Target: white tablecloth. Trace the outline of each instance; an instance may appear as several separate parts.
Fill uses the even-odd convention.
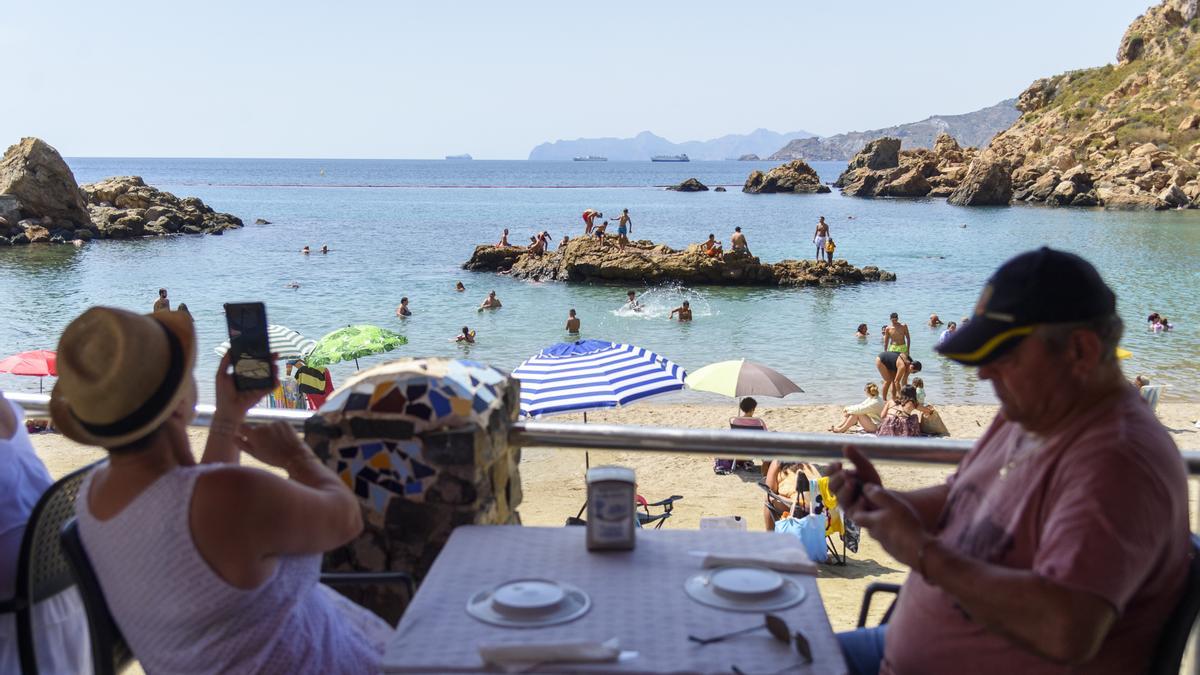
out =
[[[717,530],[639,530],[634,551],[588,553],[584,527],[463,526],[455,530],[405,614],[386,650],[384,672],[423,673],[478,672],[485,670],[476,647],[482,643],[619,639],[621,649],[638,651],[639,657],[622,663],[544,665],[534,672],[730,673],[734,664],[747,673],[772,673],[801,660],[793,648],[773,640],[766,629],[704,646],[688,640],[687,635],[712,636],[763,622],[764,614],[726,611],[698,604],[683,592],[684,580],[701,570],[698,558],[687,554],[690,549],[727,553],[761,552],[800,544],[794,537],[770,533]],[[593,606],[586,615],[570,623],[542,628],[503,628],[478,621],[466,613],[467,600],[475,593],[513,579],[539,577],[575,584],[591,596]],[[774,613],[784,618],[793,631],[800,630],[813,648],[814,664],[785,671],[787,675],[813,673],[843,675],[847,670],[820,597],[814,577],[789,574],[808,594],[800,604]]]

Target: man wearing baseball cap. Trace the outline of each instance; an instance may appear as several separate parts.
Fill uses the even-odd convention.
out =
[[[947,358],[978,369],[980,379],[991,381],[1001,407],[995,419],[946,484],[903,493],[886,490],[871,462],[851,447],[846,453],[855,469],[836,467],[830,483],[856,522],[866,527],[891,555],[912,568],[888,624],[839,635],[852,673],[910,674],[1071,673],[1107,674],[1147,672],[1156,653],[1159,636],[1184,587],[1190,549],[1185,465],[1173,441],[1122,374],[1115,353],[1123,329],[1113,293],[1090,263],[1075,255],[1042,247],[1005,262],[986,283],[970,321],[936,348]]]

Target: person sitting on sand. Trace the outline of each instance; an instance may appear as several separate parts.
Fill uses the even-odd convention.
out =
[[[750,255],[750,252],[746,238],[742,231],[740,226],[736,226],[731,238],[731,250],[734,252],[741,252]]]
[[[917,410],[919,406],[916,397],[916,388],[911,385],[906,385],[900,388],[899,400],[887,401],[881,414],[881,421],[875,433],[879,436],[890,436],[915,437],[920,435],[920,417]]]
[[[501,237],[499,241],[495,246],[501,248],[512,247],[508,240],[509,232],[509,228],[504,228]]]
[[[715,235],[710,233],[707,240],[702,245],[702,252],[709,257],[716,258],[723,261],[723,249],[721,243],[715,240]]]
[[[928,325],[929,327],[934,328],[941,326],[943,322],[936,313],[932,313],[929,318]]]
[[[464,325],[460,334],[456,336],[455,341],[459,343],[464,343],[471,344],[475,343],[476,332],[469,329],[469,327]]]
[[[230,351],[220,360],[215,379],[215,405],[204,450],[197,464],[187,431],[196,414],[196,336],[191,317],[175,311],[140,315],[114,308],[92,307],[66,326],[57,346],[59,378],[48,403],[56,427],[65,437],[84,445],[103,448],[109,456],[83,479],[74,507],[80,536],[113,618],[147,673],[183,673],[217,669],[223,672],[379,672],[390,625],[318,581],[323,554],[355,540],[363,530],[362,503],[284,421],[243,427],[246,413],[273,388],[241,391],[234,385]],[[239,465],[244,454],[269,467],[271,471]],[[105,362],[97,364],[94,354],[105,354]],[[277,379],[273,364],[268,377]]]
[[[845,407],[841,423],[830,427],[829,431],[836,433],[846,433],[857,424],[866,432],[873,433],[877,430],[884,407],[884,402],[880,395],[878,386],[873,382],[867,384],[865,388],[866,397],[860,404]]]
[[[855,336],[862,339],[869,337],[868,325],[864,323],[860,323],[856,329]]]
[[[585,235],[593,233],[594,222],[597,217],[602,218],[603,214],[597,210],[589,208],[583,212],[583,219],[585,223]]]
[[[908,378],[911,373],[921,372],[922,366],[921,362],[912,360],[909,354],[892,351],[885,351],[878,355],[876,361],[877,368],[883,380],[882,396],[887,401],[890,392],[893,397],[898,396],[900,388],[908,384]]]
[[[502,304],[496,295],[496,291],[492,290],[489,293],[486,299],[480,304],[480,309],[497,309],[501,308]]]
[[[402,297],[400,305],[396,308],[396,315],[403,318],[411,316],[412,312],[409,308],[409,298],[406,296]]]
[[[629,290],[627,293],[627,301],[623,308],[636,312],[642,312],[643,307],[637,299],[635,291]]]
[[[937,344],[941,344],[956,332],[957,328],[957,323],[954,321],[950,321],[940,335]]]
[[[581,320],[577,317],[575,308],[571,308],[569,311],[568,318],[565,326],[568,333],[574,334],[578,334],[580,331]]]
[[[668,318],[674,318],[675,314],[678,313],[680,322],[690,322],[692,319],[692,313],[689,301],[684,300],[681,306],[672,310]]]
[[[1140,392],[1142,388],[1150,384],[1150,379],[1142,375],[1138,375],[1134,378],[1133,383],[1134,387]]]
[[[466,289],[464,284],[460,281],[456,282],[455,290],[458,292],[464,292]]]

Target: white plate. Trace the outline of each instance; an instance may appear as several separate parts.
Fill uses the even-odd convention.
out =
[[[494,588],[477,592],[469,599],[466,610],[472,617],[490,624],[509,627],[540,627],[564,623],[580,617],[590,609],[591,603],[589,596],[582,590],[572,585],[544,579],[520,579],[504,583]]]
[[[728,567],[700,573],[689,577],[685,582],[685,591],[693,600],[709,606],[734,611],[757,612],[783,609],[799,603],[806,597],[805,589],[791,579],[768,569],[749,567]]]

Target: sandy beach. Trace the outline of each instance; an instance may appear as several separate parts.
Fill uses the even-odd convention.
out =
[[[683,495],[666,528],[697,528],[702,517],[741,515],[752,531],[765,529],[761,513],[762,493],[757,472],[717,476],[711,471],[711,459],[685,455],[591,452],[591,465],[616,464],[631,467],[638,473],[639,492],[651,502],[674,494]],[[524,498],[519,510],[524,525],[559,526],[584,504],[584,452],[547,448],[525,449],[521,464]],[[818,580],[822,597],[835,631],[853,627],[865,586],[874,581],[902,582],[907,571],[864,532],[858,553],[850,553],[847,566],[822,566]],[[645,404],[621,410],[589,414],[589,422],[691,428],[727,428],[727,419],[734,414],[733,406]],[[831,404],[767,408],[761,414],[771,430],[822,433],[839,415],[840,408]],[[55,477],[103,457],[102,451],[73,443],[58,434],[39,434],[32,437],[38,453]],[[1162,403],[1158,414],[1182,450],[1200,450],[1200,430],[1193,425],[1200,416],[1200,403]],[[880,466],[885,485],[902,491],[943,481],[953,467],[895,463]],[[994,405],[939,406],[952,437],[968,439],[979,437],[996,411]],[[207,429],[193,428],[190,432],[193,448],[203,448]],[[1191,483],[1191,513],[1196,513],[1197,487]],[[554,421],[582,422],[582,416],[563,416]]]

